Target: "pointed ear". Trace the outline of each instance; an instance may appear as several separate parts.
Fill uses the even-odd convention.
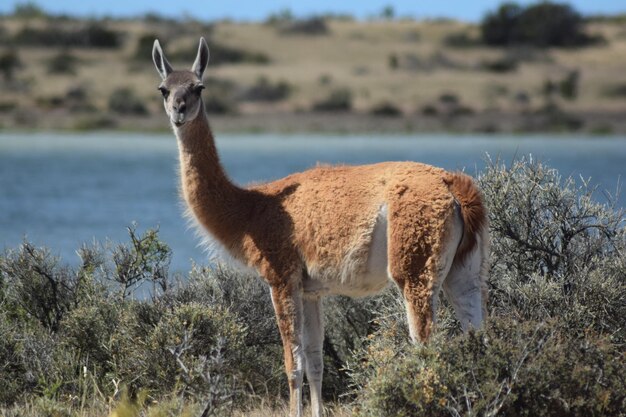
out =
[[[153,47],[152,54],[153,61],[160,76],[164,79],[173,71],[172,67],[165,57],[165,56],[158,40],[155,40]]]
[[[192,72],[194,72],[201,81],[202,75],[208,64],[210,55],[208,46],[203,36],[200,40],[197,56],[194,63],[192,67]]]

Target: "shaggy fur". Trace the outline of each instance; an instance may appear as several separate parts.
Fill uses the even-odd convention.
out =
[[[305,367],[311,384],[313,415],[321,416],[321,354],[323,331],[320,315],[320,297],[328,294],[365,295],[380,291],[390,279],[399,286],[405,299],[411,337],[425,342],[431,334],[439,290],[443,285],[452,296],[464,328],[481,322],[479,289],[484,286],[487,269],[488,243],[486,212],[478,190],[470,177],[415,162],[390,162],[360,166],[321,166],[269,183],[246,188],[238,187],[229,180],[220,163],[214,141],[199,93],[195,90],[205,66],[202,40],[198,57],[192,71],[172,71],[156,42],[154,54],[155,65],[164,79],[162,87],[172,91],[164,103],[178,139],[182,195],[198,224],[212,235],[234,258],[257,271],[269,285],[284,348],[286,371],[289,379],[291,415],[300,415],[302,378]],[[455,276],[445,287],[445,279],[452,270]],[[465,293],[472,293],[471,298],[463,299]]]

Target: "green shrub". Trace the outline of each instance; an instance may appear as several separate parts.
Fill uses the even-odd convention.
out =
[[[484,330],[445,340],[439,338],[427,346],[411,346],[405,343],[396,344],[388,328],[367,347],[352,373],[354,377],[358,394],[355,404],[358,416],[409,416],[492,415],[515,416],[521,415],[544,416],[589,416],[622,415],[626,399],[625,370],[623,366],[623,352],[604,338],[590,335],[582,339],[570,334],[551,323],[516,322],[508,319],[497,319],[489,322]]]
[[[431,104],[427,104],[422,107],[420,111],[422,115],[427,116],[436,116],[439,112],[438,108],[435,106]]]
[[[505,57],[492,60],[486,60],[481,63],[481,67],[486,70],[491,72],[498,73],[504,73],[516,71],[518,67],[518,62],[515,60],[508,57]]]
[[[382,102],[377,105],[373,106],[370,112],[371,114],[381,116],[395,117],[402,116],[403,113],[402,110],[392,103],[388,102]]]
[[[110,111],[124,115],[144,115],[148,114],[148,110],[144,103],[130,88],[122,87],[113,91],[109,97],[108,106]]]
[[[490,214],[490,228],[492,239],[491,306],[494,312],[521,320],[539,320],[558,317],[571,332],[583,332],[589,328],[612,337],[619,343],[626,343],[626,331],[618,324],[626,315],[626,305],[623,301],[626,290],[626,266],[621,259],[626,247],[626,231],[623,211],[593,201],[594,189],[585,183],[578,184],[571,178],[562,178],[557,171],[537,162],[521,160],[515,162],[508,168],[500,164],[491,164],[480,177],[480,182]]]
[[[19,18],[27,19],[34,18],[43,18],[47,16],[46,12],[39,6],[35,2],[29,1],[28,2],[20,3],[16,4],[13,11],[13,16]]]
[[[626,231],[623,211],[593,201],[593,188],[561,177],[556,171],[536,162],[520,160],[508,168],[500,164],[491,164],[480,175],[479,182],[489,209],[492,244],[492,267],[489,283],[489,318],[484,330],[465,336],[453,336],[460,330],[445,301],[438,320],[438,332],[428,346],[414,347],[409,345],[402,303],[395,297],[381,298],[379,303],[370,305],[373,326],[354,357],[349,360],[357,414],[365,416],[512,415],[555,416],[622,415],[626,399],[624,387],[626,380],[623,349],[626,339],[623,323],[626,318],[626,271],[622,255],[626,249]]]
[[[238,64],[243,63],[264,65],[270,63],[271,59],[264,53],[246,50],[222,44],[210,38],[208,42],[210,46],[210,61],[212,65],[233,64]],[[168,59],[173,62],[180,61],[189,62],[194,60],[196,56],[198,47],[196,43],[174,51],[168,54]]]
[[[77,305],[84,289],[89,285],[87,276],[59,265],[59,259],[51,255],[48,250],[37,248],[25,241],[17,250],[7,252],[5,256],[0,259],[0,273],[7,287],[7,301],[8,313],[12,316],[24,319],[35,320],[48,330],[57,331],[65,314]]]
[[[399,59],[397,54],[395,53],[393,53],[388,56],[388,65],[391,70],[397,70],[399,67]]]
[[[66,29],[61,25],[56,24],[47,26],[42,28],[25,27],[15,34],[12,40],[14,44],[22,46],[43,47],[62,47],[67,48],[71,47],[82,48],[117,48],[121,46],[121,35],[117,32],[107,28],[96,22],[90,22],[85,26],[75,29]]]
[[[539,163],[519,159],[509,167],[491,162],[478,178],[489,211],[492,242],[492,268],[489,284],[488,321],[483,329],[463,336],[444,298],[436,332],[427,347],[410,345],[400,290],[392,286],[380,296],[359,300],[338,296],[325,300],[324,399],[352,401],[354,413],[365,416],[531,415],[536,416],[622,416],[626,401],[624,358],[626,307],[626,267],[622,258],[626,250],[626,234],[623,211],[593,201],[593,188],[559,176],[557,172]],[[138,236],[130,227],[130,242],[104,249],[96,245],[80,248],[81,266],[67,267],[46,251],[26,243],[0,257],[0,404],[15,405],[0,412],[9,416],[82,413],[88,403],[98,410],[106,410],[108,398],[117,398],[126,386],[129,400],[118,405],[120,410],[146,396],[181,411],[185,402],[193,408],[218,415],[261,401],[276,402],[288,391],[282,360],[282,346],[267,285],[255,277],[217,267],[192,269],[184,283],[175,284],[168,270],[169,250],[154,230]],[[152,285],[153,292],[144,298],[128,296],[139,287]]]
[[[443,41],[444,45],[455,48],[467,48],[474,47],[480,44],[480,40],[473,37],[465,31],[458,32],[452,33],[446,36]]]
[[[559,87],[561,95],[564,99],[569,100],[575,100],[578,96],[580,72],[575,70],[569,72],[565,78],[559,83]]]
[[[249,101],[280,101],[286,99],[292,91],[292,86],[285,81],[279,81],[273,85],[266,77],[259,77],[254,85],[247,89],[243,94],[243,99]]]
[[[557,3],[543,2],[524,7],[514,3],[504,3],[496,11],[488,13],[481,23],[481,29],[482,39],[485,44],[495,46],[507,46],[519,44],[527,44],[539,47],[570,47],[587,45],[595,40],[584,33],[584,21],[580,14],[569,5]]]
[[[47,70],[49,74],[69,74],[71,75],[76,73],[76,67],[79,62],[78,58],[70,53],[69,51],[63,50],[57,54],[52,57],[48,62],[47,66]]]
[[[222,97],[217,95],[209,95],[204,99],[205,109],[209,114],[232,114],[237,112],[237,106],[235,102],[227,98]]]
[[[0,55],[0,72],[3,74],[4,80],[8,82],[13,80],[14,74],[16,69],[19,69],[23,65],[21,61],[17,52],[13,49],[6,51]]]
[[[311,17],[311,18],[299,20],[287,20],[282,22],[278,25],[279,33],[287,35],[326,35],[329,33],[329,29],[325,19],[322,17]]]
[[[332,91],[326,98],[316,102],[313,105],[313,110],[318,111],[347,111],[351,110],[352,106],[352,92],[347,88],[339,88]]]
[[[139,37],[133,58],[138,61],[142,61],[149,60],[152,55],[152,50],[155,39],[159,38],[159,35],[152,33],[147,33],[149,34],[144,34]]]
[[[617,99],[622,99],[626,98],[626,83],[618,83],[605,87],[603,90],[603,95],[610,98]]]

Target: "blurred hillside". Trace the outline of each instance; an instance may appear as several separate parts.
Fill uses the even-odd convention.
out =
[[[549,24],[563,34],[573,24],[575,35],[562,39],[543,32],[529,12],[530,23],[516,31],[502,32],[518,23],[501,20],[515,14],[510,10],[496,9],[480,26],[452,21],[418,21],[394,19],[392,12],[370,21],[357,21],[345,16],[314,17],[300,20],[285,12],[258,23],[181,21],[150,14],[134,20],[107,19],[81,20],[66,16],[50,16],[34,5],[24,5],[0,19],[0,128],[75,129],[164,129],[168,127],[157,88],[159,78],[150,59],[153,40],[158,37],[174,67],[190,66],[195,56],[199,36],[207,37],[212,56],[205,80],[205,102],[216,130],[283,131],[457,131],[469,132],[576,131],[599,133],[626,133],[626,28],[623,17],[581,18],[573,10]]]

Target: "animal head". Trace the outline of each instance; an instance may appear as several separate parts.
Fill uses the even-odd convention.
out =
[[[194,119],[204,110],[202,104],[201,93],[204,88],[202,81],[203,73],[209,61],[209,49],[204,38],[201,38],[196,58],[190,71],[186,70],[174,70],[166,58],[158,40],[154,42],[152,53],[153,61],[162,80],[158,88],[163,96],[165,110],[173,126],[179,127]]]

